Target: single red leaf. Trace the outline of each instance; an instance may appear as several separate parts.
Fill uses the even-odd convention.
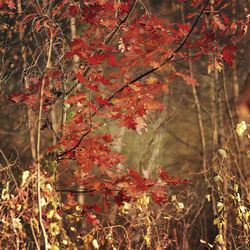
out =
[[[85,95],[84,93],[74,93],[76,94],[72,94],[67,98],[66,103],[71,104],[76,104],[78,102],[82,102],[86,100]]]
[[[225,62],[230,65],[232,65],[233,61],[234,61],[235,57],[236,46],[232,44],[228,44],[230,45],[226,45],[223,49],[222,53],[222,57]]]
[[[76,5],[71,5],[69,8],[69,14],[70,16],[75,17],[76,16],[78,11],[79,11],[79,6],[75,4]]]
[[[77,71],[76,74],[76,76],[79,82],[83,84],[84,82],[85,84],[86,80],[82,73],[79,71]]]
[[[156,190],[151,192],[151,197],[154,202],[158,204],[162,204],[166,202],[167,201],[167,197],[166,192],[165,192],[162,190]]]
[[[118,66],[119,65],[115,57],[116,56],[110,55],[109,54],[107,61],[108,59],[108,64],[112,66]]]
[[[87,214],[86,212],[86,217],[89,223],[94,224],[92,225],[96,226],[100,224],[100,221],[95,217],[97,216],[92,213],[88,212]]]
[[[109,104],[108,100],[104,98],[101,96],[96,96],[95,99],[100,105],[108,105]]]
[[[99,91],[98,86],[97,86],[93,84],[87,84],[86,87],[87,88],[93,91],[98,92]]]
[[[23,102],[26,98],[27,95],[22,93],[14,93],[16,94],[12,94],[9,98],[12,102],[19,103]]]
[[[15,3],[11,0],[8,0],[7,2],[9,9],[12,9],[10,10],[15,9],[16,9]]]
[[[105,57],[104,55],[94,55],[88,58],[88,63],[91,65],[97,65],[104,61]]]
[[[196,79],[195,79],[189,75],[187,75],[181,72],[176,72],[175,74],[180,77],[182,77],[182,78],[188,85],[193,86],[197,85],[197,83]]]

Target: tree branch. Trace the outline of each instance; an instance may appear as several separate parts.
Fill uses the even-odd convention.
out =
[[[107,100],[109,102],[116,96],[129,86],[140,80],[146,76],[158,70],[164,66],[165,64],[170,62],[173,57],[174,59],[175,54],[181,50],[183,46],[184,46],[191,35],[194,29],[198,23],[205,10],[209,3],[209,0],[207,0],[199,15],[197,17],[195,21],[184,39],[179,45],[176,49],[173,50],[172,54],[168,57],[161,63],[159,67],[151,69],[138,76],[132,80],[123,85],[123,86],[112,94]],[[91,130],[88,130],[88,131],[84,133],[74,147],[73,147],[58,155],[60,157],[70,152],[75,150],[81,143],[85,137],[89,134]],[[91,117],[94,117],[98,111],[102,110],[107,104],[103,104],[99,106],[99,107],[96,111],[91,114]],[[135,1],[134,5],[137,2]]]

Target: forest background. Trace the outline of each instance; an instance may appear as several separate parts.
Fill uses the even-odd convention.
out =
[[[0,0],[0,116],[0,177],[0,249],[7,249],[224,249],[250,249],[250,220],[249,203],[250,177],[249,162],[250,154],[248,133],[250,108],[249,45],[249,0],[213,1],[163,1],[159,0],[111,1],[50,1]]]

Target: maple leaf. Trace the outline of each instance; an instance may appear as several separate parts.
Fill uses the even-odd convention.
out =
[[[216,58],[214,60],[210,60],[208,64],[208,74],[212,74],[210,73],[214,70],[218,70],[217,71],[221,72],[223,65],[223,63]]]
[[[88,58],[88,63],[91,65],[97,65],[104,61],[104,58],[105,60],[106,56],[102,55],[97,54],[99,55],[94,55]]]
[[[67,98],[66,103],[69,104],[76,104],[78,102],[82,102],[86,100],[86,98],[84,93],[75,93],[77,94],[72,94]]]
[[[112,135],[110,134],[104,134],[103,136],[103,140],[107,143],[109,143],[113,141]]]
[[[97,218],[96,215],[90,212],[88,212],[87,214],[86,212],[86,217],[89,223],[94,224],[92,225],[96,226],[100,224],[100,222]]]
[[[79,71],[78,71],[75,73],[77,78],[79,82],[83,84],[84,82],[85,84],[86,80],[82,73]]]
[[[101,96],[96,96],[95,99],[100,105],[105,105],[105,106],[109,104],[108,100],[104,98]]]
[[[150,84],[154,84],[158,82],[158,79],[156,77],[150,76],[151,77],[147,78],[146,82],[148,83],[146,84],[152,85]]]
[[[151,195],[152,200],[156,203],[158,204],[162,204],[166,202],[167,200],[167,196],[166,192],[165,192],[162,190],[160,189],[156,189],[158,190],[153,191],[150,193]]]
[[[136,122],[134,118],[130,116],[126,116],[123,121],[123,126],[124,124],[127,128],[131,129],[134,129],[135,131],[137,123]]]
[[[81,38],[82,39],[78,38],[75,38],[71,43],[71,49],[74,51],[76,51],[83,48],[86,49],[88,48],[88,46],[85,41]]]
[[[27,95],[22,93],[14,93],[16,94],[12,94],[9,98],[12,102],[19,103],[24,101],[27,97]]]
[[[107,59],[107,60],[109,64],[109,65],[114,66],[118,66],[119,65],[117,61],[116,62],[116,58],[112,55],[109,55]]]
[[[230,65],[232,65],[233,62],[235,57],[236,46],[232,44],[228,44],[230,45],[227,45],[223,48],[222,53],[222,57],[225,62]]]
[[[128,196],[126,192],[122,190],[121,191],[120,190],[114,198],[117,205],[119,206],[123,204],[123,202],[130,202],[131,198],[131,196]]]
[[[14,10],[12,9],[16,9],[15,2],[14,4],[13,0],[7,0],[7,2],[9,9]]]
[[[146,110],[162,110],[164,109],[164,105],[163,104],[153,100],[148,100],[150,101],[145,102],[144,106]]]
[[[181,184],[191,184],[191,182],[184,179],[182,179],[178,177],[174,176],[170,176],[168,172],[165,169],[161,168],[160,168],[158,172],[159,175],[162,180],[168,184],[176,185]]]
[[[79,11],[80,7],[79,9],[79,5],[73,4],[75,5],[71,5],[69,8],[69,15],[73,17],[75,17],[76,16],[78,11]]]
[[[181,72],[176,72],[175,75],[182,77],[182,78],[188,85],[193,86],[197,85],[197,83],[196,79],[195,79],[189,75],[187,75]]]
[[[98,86],[97,86],[93,84],[87,84],[86,87],[87,88],[95,92],[98,92],[99,91]]]
[[[223,31],[227,28],[226,27],[221,21],[218,15],[215,15],[213,18],[213,22],[215,27],[217,27],[221,30]]]
[[[155,61],[151,62],[149,64],[152,68],[156,69],[160,68],[160,63]]]

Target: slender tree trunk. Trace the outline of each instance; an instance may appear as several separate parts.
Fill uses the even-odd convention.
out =
[[[32,111],[28,106],[27,109],[27,115],[29,134],[29,141],[30,147],[29,147],[31,151],[31,155],[33,162],[36,158],[36,150],[35,133],[35,129],[34,125],[35,123],[35,119],[34,115]],[[21,51],[23,70],[23,77],[22,77],[25,89],[25,90],[29,89],[29,83],[28,78],[25,71],[27,69],[28,65],[27,58],[27,53],[24,44],[23,45],[24,39],[24,31],[22,28],[19,33],[19,38],[21,45]],[[22,15],[22,0],[18,0],[17,2],[17,6],[18,14],[21,15]]]
[[[217,110],[217,93],[216,86],[218,83],[218,72],[215,67],[214,71],[213,80],[211,81],[210,92],[210,101],[211,119],[212,137],[212,148],[213,156],[214,154],[218,148],[218,129]]]
[[[44,249],[47,250],[48,248],[48,240],[47,235],[44,224],[43,225],[42,212],[42,207],[41,202],[42,198],[41,191],[41,157],[42,159],[41,152],[41,126],[42,122],[43,104],[44,93],[45,81],[45,76],[43,76],[40,92],[39,103],[38,126],[37,124],[37,138],[36,153],[37,173],[37,186],[38,206],[38,218],[39,224],[41,228],[43,237]],[[44,70],[44,72],[50,69],[51,69],[51,58],[53,42],[53,38],[51,34],[49,45],[49,46],[47,54],[47,61],[46,66]]]
[[[158,154],[159,156],[160,147],[162,139],[162,130],[160,127],[156,133],[154,145],[153,151],[149,160],[149,162],[147,166],[146,170],[141,170],[144,172],[144,176],[147,178],[149,178],[151,176],[155,169],[155,164]]]
[[[201,107],[199,99],[196,88],[195,86],[192,86],[192,91],[195,105],[196,109],[196,114],[198,122],[199,131],[200,135],[201,148],[202,152],[202,161],[203,171],[206,172],[207,168],[207,152],[206,145],[205,132],[202,118],[202,114]],[[189,60],[189,69],[191,77],[194,77],[193,68],[193,66],[191,60]]]
[[[232,66],[233,72],[233,92],[234,98],[234,102],[235,104],[239,96],[239,88],[237,72],[237,67],[236,60],[234,60],[233,63],[233,68]],[[235,21],[236,11],[236,0],[232,0],[232,9],[233,21]]]

